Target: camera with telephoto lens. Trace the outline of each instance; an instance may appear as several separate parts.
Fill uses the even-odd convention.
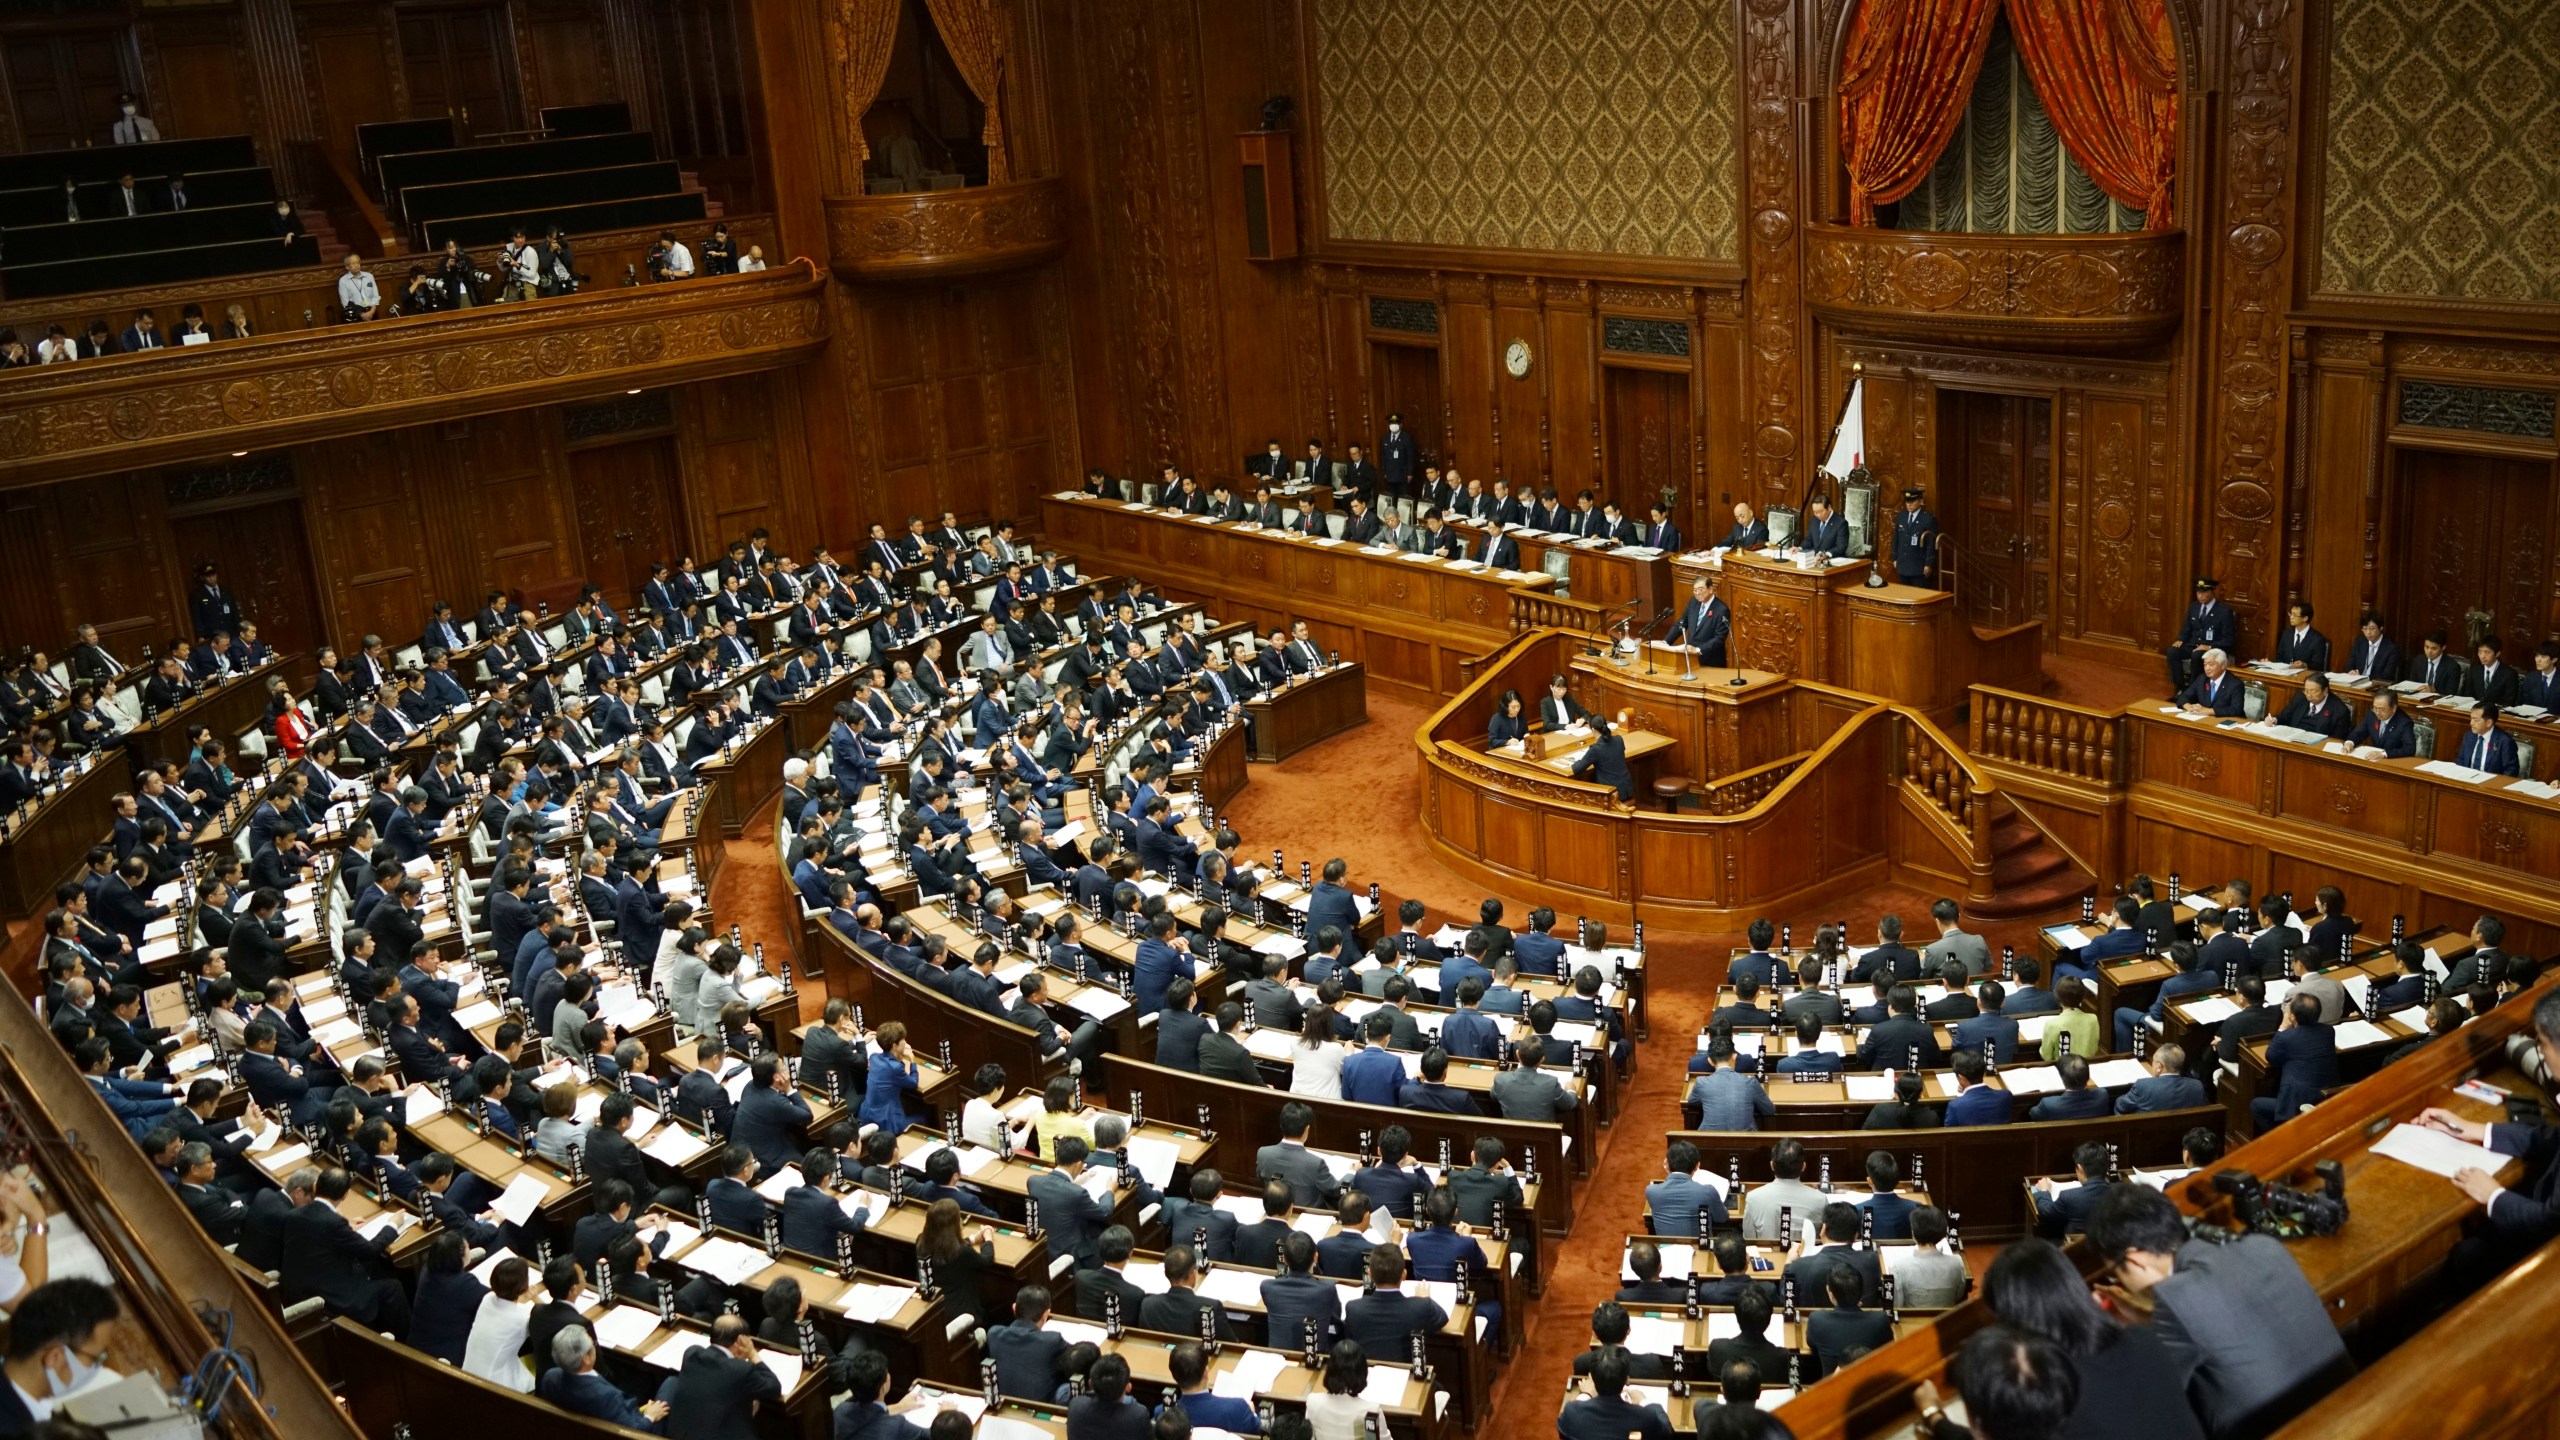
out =
[[[2348,1215],[2343,1168],[2335,1159],[2318,1161],[2313,1167],[2321,1186],[2312,1191],[2285,1184],[2264,1182],[2250,1172],[2236,1168],[2217,1171],[2212,1177],[2212,1189],[2230,1199],[2233,1212],[2248,1232],[2289,1239],[2331,1235],[2345,1225]]]

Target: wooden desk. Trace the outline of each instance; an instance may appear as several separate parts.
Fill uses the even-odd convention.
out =
[[[278,654],[261,665],[204,688],[174,708],[162,711],[127,733],[126,752],[138,769],[174,759],[184,766],[188,759],[187,730],[200,723],[228,745],[262,718],[267,705],[266,678],[283,669],[287,659]]]
[[[783,763],[790,747],[787,728],[778,718],[757,721],[754,730],[725,757],[713,757],[697,764],[694,773],[710,786],[717,801],[717,816],[721,835],[731,839],[743,834],[747,820],[780,790]]]
[[[1174,778],[1177,783],[1195,767],[1203,798],[1211,810],[1224,810],[1247,783],[1247,747],[1242,724],[1233,724],[1219,731],[1204,751],[1196,752],[1188,763],[1175,768]]]
[[[83,865],[88,849],[109,839],[114,823],[113,795],[132,789],[132,777],[124,765],[109,763],[113,753],[83,757],[80,772],[61,781],[52,793],[13,814],[0,836],[0,913],[12,919],[33,915],[52,906],[53,888]]]
[[[2456,759],[2468,730],[2470,710],[2401,692],[2402,709],[2415,720],[2423,719],[2433,727],[2435,743],[2432,753],[2420,753],[2416,759]],[[2550,781],[2560,776],[2560,712],[2531,720],[2508,713],[2501,716],[2500,725],[2513,736],[2534,742],[2535,762],[2530,777]],[[2244,663],[2229,672],[2244,682],[2262,685],[2267,693],[2265,718],[2276,719],[2303,690],[2307,671],[2299,666],[2282,672]],[[2362,718],[2379,686],[2357,683],[2333,683],[2332,694]]]
[[[1296,619],[1307,620],[1318,646],[1364,664],[1369,684],[1399,688],[1412,698],[1435,698],[1460,689],[1459,667],[1510,639],[1515,593],[1544,593],[1554,582],[1540,574],[1512,580],[1497,572],[1456,570],[1441,562],[1372,554],[1350,543],[1323,543],[1291,532],[1249,529],[1083,497],[1042,499],[1040,521],[1044,536],[1162,586],[1167,596],[1211,596],[1221,613],[1249,619],[1261,632]]]
[[[1247,701],[1245,708],[1253,723],[1251,760],[1275,763],[1309,746],[1367,722],[1365,670],[1355,661],[1319,671]]]
[[[2033,622],[1996,631],[1980,631],[1969,622],[1955,593],[1894,583],[1868,587],[1873,562],[1859,558],[1813,568],[1748,552],[1726,554],[1718,564],[1681,557],[1674,567],[1684,583],[1708,572],[1721,575],[1720,592],[1734,616],[1727,655],[1733,663],[1888,697],[1912,705],[1945,725],[1965,702],[1969,687],[1978,682],[2030,684],[2041,672],[2041,625]]]

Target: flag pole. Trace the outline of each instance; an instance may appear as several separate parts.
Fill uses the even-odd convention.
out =
[[[1850,400],[1856,393],[1863,374],[1863,362],[1853,362],[1851,385],[1845,388],[1836,406],[1833,421],[1820,449],[1826,461],[1841,432]],[[1799,516],[1807,508],[1820,478],[1827,476],[1837,485],[1844,484],[1847,477],[1832,475],[1824,468],[1822,462],[1817,462],[1812,468],[1814,478],[1809,479],[1807,488],[1798,505]]]

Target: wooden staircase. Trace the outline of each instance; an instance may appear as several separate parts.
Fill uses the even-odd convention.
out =
[[[340,267],[346,254],[350,253],[351,247],[342,240],[327,212],[317,208],[303,207],[296,211],[305,232],[317,242],[320,263],[332,269]]]
[[[2074,907],[2089,885],[2067,855],[2003,797],[1995,798],[2000,813],[1988,832],[1992,857],[1993,894],[1987,899],[1969,901],[1964,908],[1969,918],[2008,919]]]

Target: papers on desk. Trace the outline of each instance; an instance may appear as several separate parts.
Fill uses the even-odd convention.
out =
[[[1632,1353],[1669,1357],[1675,1348],[1684,1343],[1685,1325],[1680,1320],[1659,1318],[1647,1315],[1630,1316],[1626,1346]]]
[[[781,993],[782,987],[777,977],[760,976],[739,986],[739,994],[751,1005],[759,1005]]]
[[[1258,1059],[1278,1063],[1291,1063],[1293,1058],[1292,1048],[1297,1037],[1295,1032],[1272,1027],[1260,1027],[1246,1033],[1242,1040],[1249,1053]]]
[[[787,1350],[768,1345],[759,1345],[758,1359],[778,1377],[783,1395],[788,1396],[796,1389],[804,1374],[804,1365],[801,1355],[795,1350]]]
[[[519,1174],[511,1179],[507,1186],[491,1207],[507,1222],[519,1225],[525,1224],[548,1196],[547,1188],[541,1180],[533,1175]]]
[[[2391,1020],[2423,1034],[2429,1030],[2428,1016],[2425,1006],[2412,1006],[2386,1017]]]
[[[773,1264],[764,1251],[724,1237],[712,1236],[676,1258],[679,1265],[709,1275],[725,1284],[737,1285]]]
[[[1661,1263],[1660,1278],[1664,1280],[1686,1280],[1692,1277],[1695,1254],[1694,1243],[1676,1242],[1657,1239],[1657,1244]],[[1621,1279],[1631,1282],[1637,1279],[1632,1268],[1622,1257]]]
[[[2235,1000],[2217,995],[2186,1002],[2182,1006],[2189,1022],[2199,1025],[2217,1025],[2239,1012],[2241,1008]]]
[[[1139,1134],[1128,1136],[1127,1145],[1130,1164],[1143,1179],[1160,1190],[1169,1185],[1180,1158],[1180,1146],[1175,1142],[1148,1135]]]
[[[2020,1097],[2057,1092],[2063,1088],[2058,1066],[2013,1066],[2000,1071],[2001,1084],[2012,1094]],[[1957,1078],[1951,1074],[1940,1076],[1942,1082]]]
[[[2541,781],[2519,779],[2510,784],[2507,791],[2512,794],[2520,794],[2539,799],[2549,800],[2560,796],[2560,788]]]
[[[404,1123],[411,1128],[445,1111],[445,1103],[435,1091],[422,1083],[411,1087],[406,1093],[404,1105]]]
[[[273,1151],[261,1157],[261,1164],[272,1172],[281,1174],[287,1173],[313,1152],[308,1144],[294,1144]]]
[[[2160,1191],[2194,1173],[2193,1167],[2169,1167],[2155,1170],[2134,1169],[2127,1172],[2128,1177],[2138,1183]]]
[[[1847,1098],[1853,1102],[1877,1103],[1892,1100],[1894,1091],[1894,1080],[1887,1075],[1851,1073],[1844,1076]]]
[[[2046,927],[2041,933],[2061,950],[2076,950],[2089,943],[2089,934],[2076,924],[2065,924]]]
[[[804,1183],[800,1166],[793,1164],[780,1167],[776,1173],[754,1187],[756,1193],[769,1202],[779,1205],[790,1190],[801,1187]],[[930,1152],[921,1149],[907,1162],[912,1168],[922,1171],[921,1156]]]
[[[854,1323],[880,1324],[890,1321],[914,1295],[914,1289],[907,1286],[860,1281],[849,1285],[835,1301],[836,1308]]]
[[[1410,1367],[1372,1364],[1369,1369],[1367,1381],[1360,1398],[1369,1403],[1384,1406],[1398,1406],[1403,1403],[1405,1392],[1411,1380]]]
[[[2416,767],[2419,771],[2468,784],[2478,785],[2494,778],[2489,772],[2474,769],[2450,761],[2432,760],[2420,764]]]
[[[1290,1363],[1286,1354],[1271,1350],[1245,1350],[1238,1355],[1235,1363],[1214,1379],[1212,1389],[1216,1395],[1248,1401],[1261,1394],[1269,1393]],[[1259,1304],[1258,1292],[1253,1303]]]
[[[2126,1058],[2092,1063],[2090,1071],[2092,1084],[2104,1088],[2128,1086],[2146,1078],[2150,1072],[2141,1060]]]
[[[573,1068],[565,1065],[557,1069],[547,1070],[536,1076],[532,1083],[536,1090],[546,1091],[562,1084],[576,1082],[579,1078],[577,1071]]]
[[[1096,1020],[1107,1022],[1131,1008],[1129,1000],[1106,988],[1088,985],[1067,998],[1068,1006]]]
[[[1277,955],[1289,960],[1298,959],[1306,953],[1306,944],[1303,940],[1289,934],[1274,934],[1259,941],[1251,947],[1254,953],[1266,955]]]
[[[695,1348],[709,1344],[708,1338],[701,1333],[687,1331],[676,1334],[642,1357],[650,1365],[672,1372],[680,1370],[685,1355]]]
[[[2449,1179],[2463,1169],[2478,1168],[2494,1176],[2510,1158],[2436,1130],[2409,1123],[2400,1123],[2372,1146],[2372,1152]]]
[[[2374,1023],[2359,1018],[2341,1021],[2335,1028],[2335,1047],[2341,1051],[2392,1042],[2394,1037]]]
[[[673,1167],[681,1168],[709,1148],[707,1143],[682,1126],[670,1125],[642,1147],[643,1153]]]
[[[1252,1271],[1213,1266],[1198,1281],[1195,1289],[1200,1296],[1231,1308],[1259,1308],[1261,1302],[1259,1288],[1261,1277]],[[1260,1203],[1256,1200],[1255,1207],[1258,1213]]]
[[[361,1025],[353,1018],[342,1016],[337,1020],[313,1029],[311,1033],[313,1039],[323,1046],[335,1046],[355,1039],[363,1034]]]
[[[618,1305],[593,1321],[595,1337],[599,1345],[610,1350],[635,1351],[655,1333],[659,1325],[659,1317],[656,1311],[632,1305]]]

